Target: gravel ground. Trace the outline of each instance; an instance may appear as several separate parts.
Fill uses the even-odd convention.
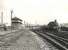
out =
[[[0,47],[1,45],[0,50],[41,50],[40,45],[37,41],[37,40],[33,34],[31,34],[33,33],[27,30],[22,30],[14,33],[12,33],[8,35],[8,34],[1,39],[0,38],[1,41],[0,42],[3,41],[2,44],[3,42],[2,46],[1,44]]]
[[[1,41],[0,42],[3,41],[2,43],[4,44],[0,47],[0,50],[57,50],[57,49],[45,40],[39,37],[39,36],[32,32],[28,30],[24,30],[26,29],[22,30],[19,31],[15,32],[14,32],[10,34],[8,34],[1,39],[0,38]],[[1,45],[1,44],[0,43],[0,45]]]

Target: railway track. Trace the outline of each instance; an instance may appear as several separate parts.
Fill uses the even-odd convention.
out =
[[[53,34],[47,33],[49,32],[43,33],[41,33],[37,31],[33,31],[45,39],[53,45],[60,50],[68,50],[68,39],[65,39],[61,37],[57,36]]]

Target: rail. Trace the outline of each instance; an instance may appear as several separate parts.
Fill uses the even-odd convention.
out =
[[[48,42],[52,43],[53,45],[60,49],[64,50],[68,50],[67,45],[68,43],[67,42],[68,40],[66,39],[64,39],[60,37],[47,33],[43,34],[45,33],[41,33],[36,31],[35,33],[36,33],[41,36],[48,40]]]

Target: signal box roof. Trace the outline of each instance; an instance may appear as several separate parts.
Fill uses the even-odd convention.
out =
[[[22,20],[16,17],[15,17],[11,19],[14,20],[18,20],[22,21]]]

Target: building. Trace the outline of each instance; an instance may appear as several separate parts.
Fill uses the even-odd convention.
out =
[[[16,17],[15,17],[11,19],[11,23],[12,29],[21,29],[22,27],[22,20]]]
[[[5,24],[0,24],[0,31],[6,31],[7,29]]]

